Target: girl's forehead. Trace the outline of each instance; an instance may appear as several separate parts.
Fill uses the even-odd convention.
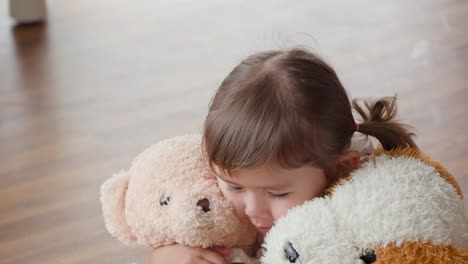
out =
[[[320,171],[321,169],[317,167],[309,165],[304,165],[300,167],[296,168],[285,168],[281,166],[277,163],[268,163],[270,164],[261,165],[253,167],[247,168],[238,168],[231,170],[231,174],[240,176],[253,174],[258,175],[275,177],[290,176],[308,174],[315,171]]]
[[[274,180],[267,179],[263,179],[256,177],[247,177],[243,178],[235,177],[228,177],[218,176],[218,180],[219,179],[227,184],[244,187],[246,188],[263,189],[270,189],[279,190],[291,186],[291,182],[285,182]]]
[[[286,169],[288,168],[282,168],[278,165],[274,164],[275,165],[259,166],[251,168],[239,168],[231,170],[231,177],[224,173],[217,174],[219,178],[227,183],[240,185],[261,187],[268,188],[274,187],[277,188],[308,182],[318,175],[323,175],[323,171],[319,168],[310,166],[305,166],[298,168]]]

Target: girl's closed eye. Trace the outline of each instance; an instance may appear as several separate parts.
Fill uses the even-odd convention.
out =
[[[287,196],[289,193],[276,193],[268,192],[270,196],[271,195],[273,198],[279,198]]]
[[[285,197],[290,194],[288,193],[278,193],[268,192],[269,195],[274,198],[280,198]],[[243,190],[243,188],[238,186],[226,185],[226,186],[229,191],[239,191]]]
[[[233,191],[239,191],[243,189],[242,187],[236,186],[227,185],[227,189]]]

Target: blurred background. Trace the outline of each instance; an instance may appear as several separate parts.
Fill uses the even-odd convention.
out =
[[[212,0],[198,1],[110,0],[48,1],[46,23],[19,26],[9,15],[8,0],[0,0],[0,263],[146,263],[149,249],[125,247],[108,234],[105,228],[99,200],[99,190],[102,182],[120,169],[128,168],[134,156],[152,143],[171,136],[200,132],[210,98],[224,77],[245,57],[257,51],[303,46],[312,49],[334,66],[351,97],[374,97],[399,95],[399,119],[413,126],[417,134],[416,141],[427,154],[441,161],[459,180],[464,191],[468,193],[467,105],[468,97],[468,0],[444,0],[408,1],[401,0],[311,1],[218,1]]]

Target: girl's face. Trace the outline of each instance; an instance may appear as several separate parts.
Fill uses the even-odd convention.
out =
[[[223,173],[218,173],[218,182],[223,194],[233,205],[237,216],[244,222],[249,222],[255,226],[264,235],[273,225],[275,221],[283,215],[291,208],[315,197],[321,194],[327,186],[327,182],[324,171],[320,168],[309,166],[305,166],[294,169],[284,169],[275,164],[266,165],[253,168],[237,169],[231,171],[232,178]]]

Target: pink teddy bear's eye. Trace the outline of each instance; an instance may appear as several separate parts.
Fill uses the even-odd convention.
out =
[[[160,199],[160,204],[161,206],[168,205],[170,201],[170,197],[168,196],[165,195],[167,194],[163,194]]]

